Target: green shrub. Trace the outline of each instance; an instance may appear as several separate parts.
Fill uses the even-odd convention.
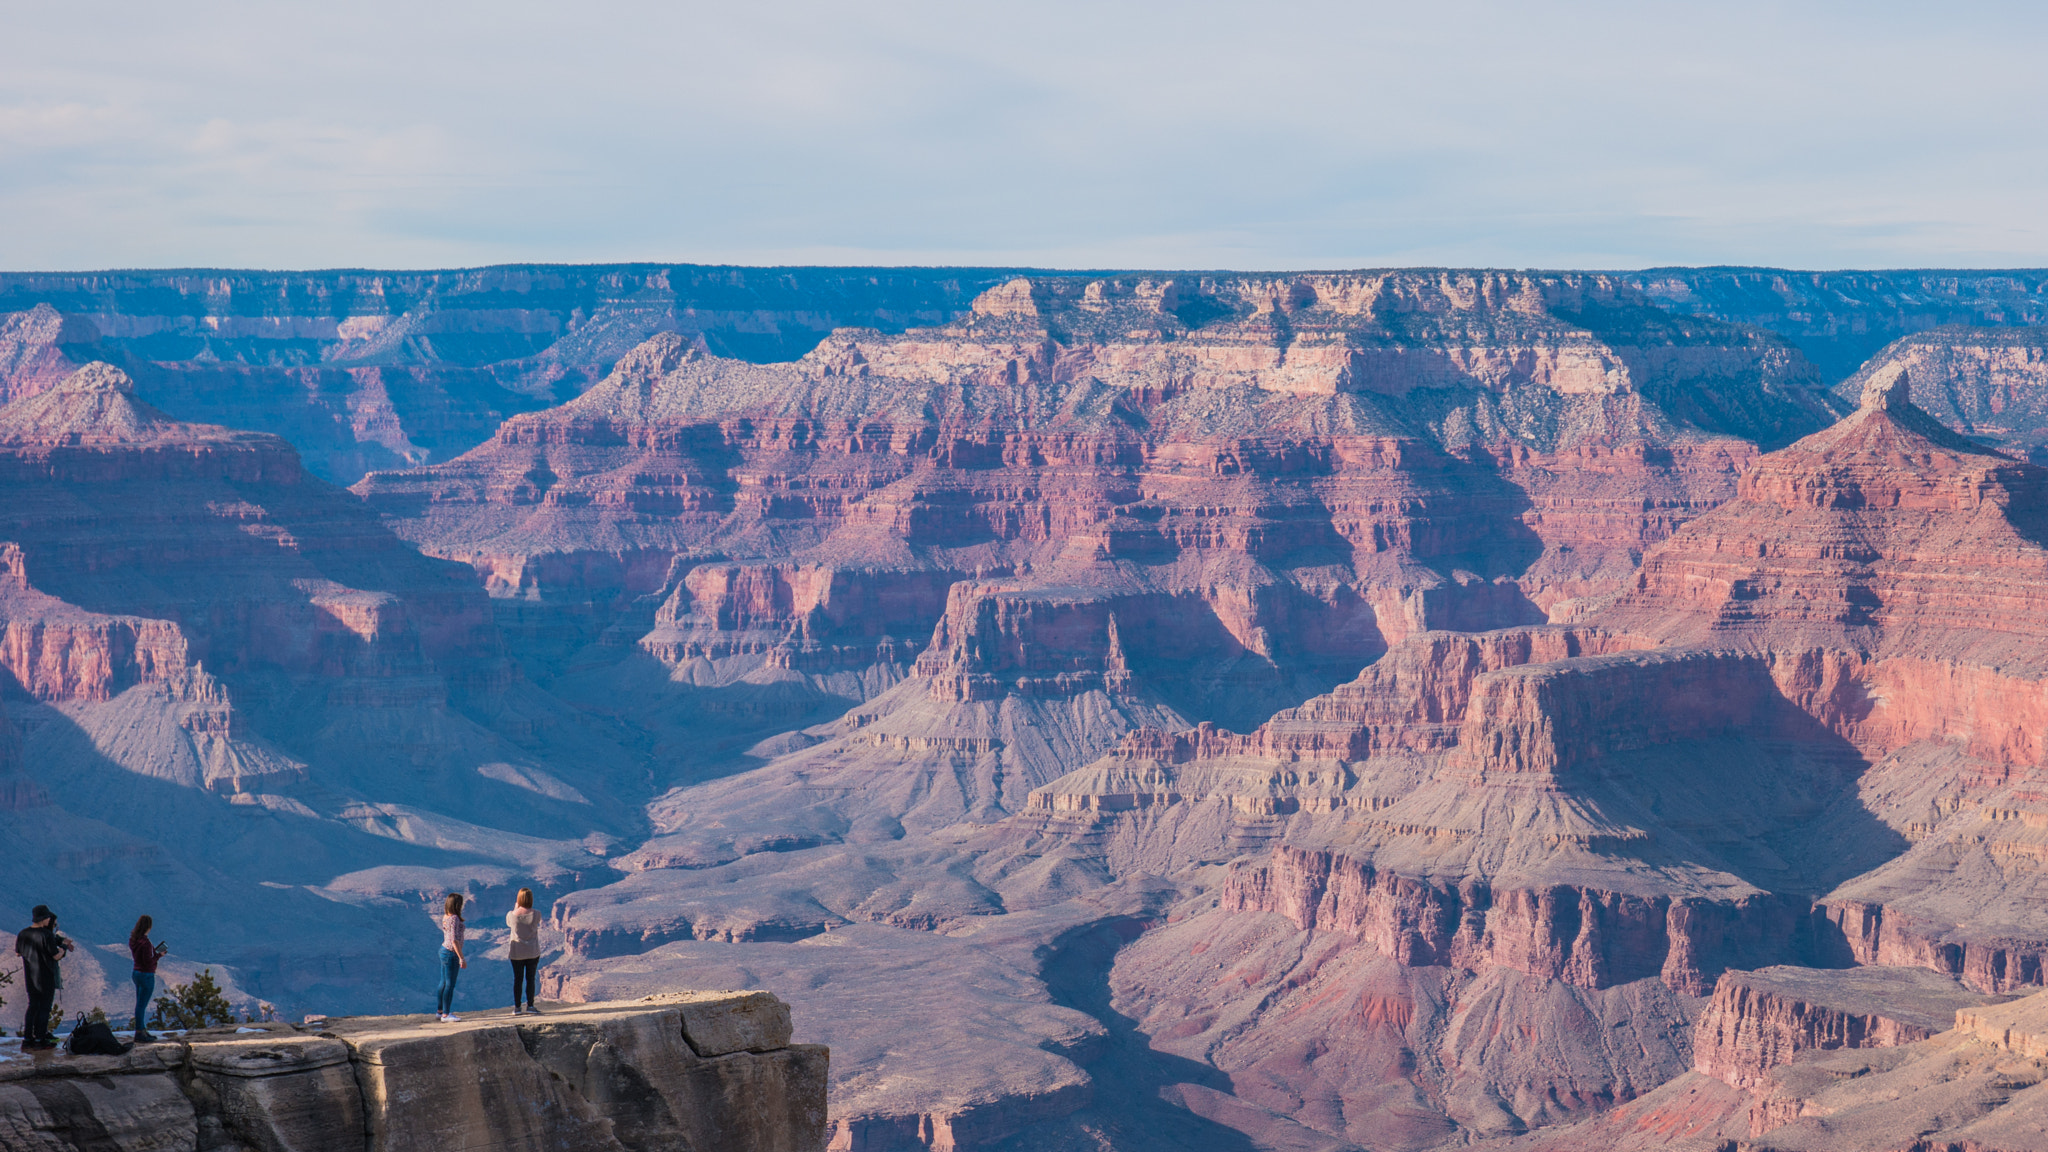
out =
[[[213,978],[209,967],[186,984],[166,984],[166,995],[156,998],[150,1026],[154,1028],[189,1029],[236,1023],[236,1016]]]

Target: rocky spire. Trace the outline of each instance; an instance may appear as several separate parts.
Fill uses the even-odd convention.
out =
[[[59,384],[56,391],[78,394],[101,393],[109,392],[131,395],[136,391],[133,381],[124,371],[104,361],[94,361],[81,368]]]
[[[1906,367],[1901,364],[1891,364],[1877,371],[1866,381],[1861,396],[1859,408],[1866,410],[1902,411],[1911,407],[1909,379]]]
[[[1930,442],[1932,446],[1965,455],[2003,457],[2003,453],[1967,437],[1947,427],[1912,402],[1908,369],[1903,363],[1889,363],[1874,371],[1864,383],[1858,410],[1832,428],[1816,434],[1801,443],[1827,444],[1858,433],[1850,431],[1877,417],[1880,423],[1899,432]]]

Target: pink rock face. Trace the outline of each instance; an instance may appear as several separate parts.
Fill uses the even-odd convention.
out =
[[[1716,985],[1710,1005],[1698,1020],[1694,1048],[1696,1070],[1739,1088],[1757,1088],[1767,1083],[1770,1070],[1791,1063],[1801,1052],[1894,1047],[1915,1043],[1956,1027],[1956,1011],[1985,1004],[1987,997],[1969,992],[1954,982],[1917,967],[1875,967],[1836,971],[1777,967],[1724,974]]]
[[[72,357],[76,346],[91,346],[98,341],[98,332],[84,318],[62,315],[45,303],[25,312],[0,314],[0,405],[38,394],[60,383],[81,365]]]
[[[954,928],[987,905],[933,897],[975,857],[935,842],[1025,813],[992,833],[1010,854],[1037,836],[1064,862],[1065,821],[1102,813],[1202,809],[1187,837],[1148,832],[1118,869],[1267,845],[1275,822],[1376,816],[1427,773],[1378,768],[1454,752],[1476,693],[1488,715],[1512,690],[1484,679],[1515,665],[1626,654],[1655,640],[1596,628],[1536,627],[1548,612],[1619,590],[1645,547],[1732,495],[1759,438],[1820,425],[1806,368],[1770,337],[1708,326],[1678,331],[1599,278],[1393,274],[1355,277],[1021,280],[983,295],[963,321],[898,337],[844,330],[796,364],[744,365],[665,336],[636,348],[604,383],[558,409],[510,419],[490,443],[444,465],[371,475],[355,489],[427,553],[471,563],[503,606],[620,621],[604,644],[652,656],[665,669],[663,709],[731,737],[761,768],[680,788],[651,807],[656,835],[621,863],[633,877],[561,905],[570,968],[591,974],[685,941],[728,940],[746,949],[823,932],[838,917]],[[1494,924],[1451,950],[1539,983],[1565,971],[1592,995],[1672,968],[1674,984],[1693,989],[1744,948],[1724,906],[1767,897],[1729,872],[1694,869],[1676,896],[1620,876],[1478,882],[1334,856],[1327,867],[1402,878],[1416,907],[1470,890]],[[932,853],[892,865],[924,903],[795,890],[813,857],[858,845],[862,854]],[[1767,685],[1749,667],[1680,659],[1636,695],[1585,708],[1577,727],[1639,716],[1641,699],[1677,685]],[[1097,884],[1035,855],[976,871],[1018,908]],[[1639,835],[1619,820],[1566,816],[1529,834],[1591,854]],[[1591,733],[1549,737],[1553,764],[1519,774],[1523,790],[1598,759]],[[1260,781],[1171,778],[1177,763],[1279,761]],[[1730,721],[1678,711],[1638,741],[1657,748]],[[1419,820],[1414,838],[1474,841],[1455,811]],[[830,693],[854,706],[836,721],[805,722],[791,704]],[[1039,790],[1112,748],[1099,786]],[[1215,808],[1253,829],[1205,840]],[[1662,405],[1682,393],[1698,402],[1681,418]],[[1375,779],[1361,785],[1348,763],[1372,759]],[[1368,681],[1314,698],[1369,666]],[[1590,697],[1614,689],[1589,670]],[[1190,716],[1213,724],[1169,737]]]
[[[1238,869],[1223,890],[1222,907],[1232,911],[1281,913],[1305,930],[1329,930],[1355,936],[1405,966],[1480,970],[1499,967],[1595,990],[1655,977],[1682,994],[1701,995],[1711,987],[1713,975],[1731,964],[1758,963],[1784,947],[1796,928],[1797,911],[1767,897],[1726,903],[1691,902],[1564,886],[1541,890],[1501,889],[1470,883],[1457,887],[1379,872],[1354,857],[1281,846],[1265,864]]]
[[[304,474],[291,447],[274,437],[176,421],[135,399],[125,373],[96,362],[51,389],[0,410],[0,471],[14,496],[0,524],[5,538],[6,630],[0,656],[22,692],[42,700],[103,700],[134,683],[174,679],[203,663],[222,675],[260,668],[329,676],[408,677],[435,665],[462,668],[477,688],[502,675],[503,658],[481,597],[458,581],[416,560],[336,492]],[[408,568],[427,578],[408,594],[393,594],[388,585],[350,586],[350,575]]]
[[[669,664],[748,653],[809,675],[918,660],[938,692],[983,699],[1000,667],[1044,664],[1022,691],[1068,693],[1135,673],[1183,705],[1245,727],[1314,686],[1336,683],[1400,638],[1427,627],[1473,629],[1533,621],[1555,605],[1619,588],[1643,548],[1728,495],[1753,448],[1743,439],[1673,426],[1651,398],[1682,387],[1713,398],[1743,374],[1769,379],[1769,427],[1820,419],[1808,376],[1784,347],[1750,332],[1677,330],[1600,277],[1389,276],[1186,280],[1019,280],[985,294],[962,322],[894,337],[842,330],[796,364],[752,365],[710,356],[678,336],[656,337],[622,359],[607,382],[561,408],[508,420],[490,443],[442,466],[369,476],[357,489],[426,552],[472,564],[498,597],[613,607],[650,594],[667,602],[642,648]],[[1458,345],[1442,372],[1409,363],[1403,396],[1386,395],[1389,366]],[[1222,687],[1223,666],[1267,669],[1249,691]],[[1593,306],[1622,309],[1591,329],[1566,318]],[[1509,409],[1545,428],[1527,437],[1508,433]],[[1559,364],[1600,362],[1599,381]]]

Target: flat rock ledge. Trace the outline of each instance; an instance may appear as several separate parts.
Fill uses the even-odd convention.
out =
[[[1810,1050],[1889,1048],[1920,1042],[1959,1025],[1963,1013],[2010,1000],[2010,996],[1975,992],[1947,975],[1919,968],[1869,966],[1841,970],[1782,966],[1721,974],[1710,1003],[1695,1027],[1695,1070],[1742,1089],[1764,1085],[1772,1071]]]
[[[496,1152],[815,1152],[825,1145],[828,1049],[792,1043],[788,1005],[758,991],[659,994],[634,1001],[543,1005],[543,1015],[514,1017],[502,1009],[443,1025],[427,1015],[337,1018],[317,1024],[208,1029],[111,1057],[37,1056],[0,1063],[0,1148],[14,1152]]]

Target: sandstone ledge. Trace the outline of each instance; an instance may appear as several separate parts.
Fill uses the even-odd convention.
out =
[[[317,1026],[268,1025],[259,1033],[212,1028],[116,1057],[43,1056],[0,1063],[0,1148],[56,1152],[88,1147],[113,1152],[443,1152],[449,1149],[738,1152],[811,1152],[825,1145],[827,1049],[791,1043],[788,1005],[765,993],[695,992],[651,996],[637,1001],[548,1006],[544,1016],[514,1017],[500,1010],[441,1025],[428,1016],[340,1018]]]
[[[1719,978],[1711,1001],[1695,1030],[1695,1070],[1745,1089],[1764,1083],[1772,1069],[1788,1063],[1803,1051],[1895,1047],[1924,1040],[1955,1027],[1962,1014],[2001,998],[1977,993],[1945,976],[1918,968],[1868,967],[1831,970],[1778,966],[1751,971],[1729,971]]]

